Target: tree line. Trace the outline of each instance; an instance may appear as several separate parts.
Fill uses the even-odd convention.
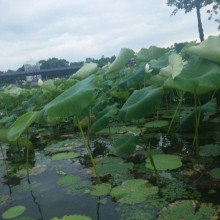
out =
[[[40,60],[39,62],[40,68],[41,70],[46,69],[58,68],[73,67],[81,67],[85,62],[89,62],[98,63],[96,64],[100,67],[104,66],[109,63],[112,63],[115,59],[116,58],[114,55],[110,57],[105,57],[103,56],[99,59],[90,58],[86,58],[85,61],[74,62],[70,62],[65,59],[59,59],[54,57],[46,60]],[[9,69],[6,73],[16,72],[20,72],[25,71],[24,68],[24,64],[23,66],[19,68],[16,70],[11,70]],[[1,70],[0,72],[1,74]]]

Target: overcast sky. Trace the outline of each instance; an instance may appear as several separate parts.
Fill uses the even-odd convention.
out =
[[[107,56],[117,55],[122,47],[130,48],[136,51],[143,47],[147,48],[152,45],[161,46],[169,46],[176,42],[184,42],[198,39],[197,22],[196,14],[195,10],[190,13],[185,15],[183,11],[179,11],[176,16],[170,16],[173,8],[166,6],[166,0],[79,0],[0,0],[0,70],[5,71],[9,69],[16,70],[30,59],[38,61],[42,59],[46,60],[53,57],[64,59],[71,62],[84,60],[88,57],[95,58],[100,58],[102,55]],[[217,27],[217,23],[213,21],[208,21],[205,8],[202,12],[202,19],[205,36],[212,35],[218,35]]]

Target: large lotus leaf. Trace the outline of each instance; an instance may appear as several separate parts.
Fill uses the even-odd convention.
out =
[[[147,197],[158,193],[158,187],[151,185],[147,180],[139,179],[130,179],[132,180],[128,180],[122,183],[123,184],[112,189],[111,194],[112,197],[116,199],[117,202],[129,204],[135,204],[143,202],[147,199]]]
[[[195,220],[210,219],[214,219],[215,213],[217,211],[216,208],[211,206],[211,204],[203,203],[199,204],[197,201],[191,200],[181,200],[170,204],[168,207],[165,207],[160,211],[158,220],[174,220],[178,219],[185,220]]]
[[[90,133],[92,134],[97,132],[101,130],[107,126],[108,126],[109,122],[109,119],[115,116],[118,111],[117,104],[115,104],[111,106],[108,106],[98,114],[89,130],[89,134]]]
[[[43,114],[45,118],[49,118],[64,117],[62,118],[68,117],[74,115],[78,115],[94,101],[95,97],[95,91],[97,87],[97,84],[96,77],[93,75],[85,79],[81,81],[80,81],[65,91],[53,100],[46,105],[43,109],[41,113],[41,117]]]
[[[186,52],[190,54],[197,55],[203,58],[205,58],[209,60],[220,64],[220,35],[218,36],[209,36],[208,39],[202,42],[197,46],[193,46],[187,49]]]
[[[143,48],[137,53],[137,59],[148,61],[148,62],[152,60],[153,59],[157,59],[165,54],[165,53],[169,50],[165,48],[161,48],[154,46],[150,46],[149,49]]]
[[[9,109],[7,108],[14,106],[15,102],[15,98],[10,95],[10,94],[2,92],[0,92],[0,107],[3,108]]]
[[[97,64],[96,63],[92,63],[93,62],[89,63],[84,63],[84,65],[75,73],[70,77],[72,78],[81,80],[86,78],[90,75],[96,72],[98,68]]]
[[[113,147],[119,155],[125,155],[129,153],[130,153],[135,150],[136,146],[138,143],[138,137],[132,134],[127,134],[129,135],[124,135],[119,137],[113,141]]]
[[[101,196],[109,194],[111,190],[111,185],[108,183],[104,183],[100,184],[97,184],[92,187],[91,195],[97,196]]]
[[[220,168],[215,168],[210,171],[210,175],[214,178],[218,180],[220,180]]]
[[[39,115],[39,111],[35,111],[31,112],[28,112],[24,114],[17,118],[17,120],[9,127],[7,137],[9,141],[13,141],[17,140],[24,131],[34,122]]]
[[[122,107],[120,111],[120,118],[124,120],[135,120],[140,119],[144,117],[149,114],[155,113],[156,110],[160,104],[161,101],[163,96],[163,88],[157,88],[150,86],[140,90],[135,90]]]
[[[168,77],[171,75],[173,79],[180,74],[182,70],[185,63],[180,55],[175,53],[172,53],[168,58],[169,64],[168,66],[161,69],[159,74],[163,76]]]
[[[184,67],[181,73],[173,79],[174,78],[170,77],[164,82],[164,87],[178,89],[182,91],[199,94],[204,94],[213,90],[219,89],[220,87],[220,65],[218,65],[207,60],[198,59],[197,57],[193,57]]]
[[[2,218],[5,219],[12,219],[21,215],[26,209],[24,206],[18,205],[16,206],[14,206],[8,209],[2,214]]]
[[[111,77],[115,77],[115,76],[114,72],[119,70],[124,67],[131,58],[134,57],[134,51],[130,49],[126,48],[122,48],[118,56],[117,57],[109,67],[110,68],[106,71],[107,77],[108,75],[111,79]]]
[[[70,215],[68,216],[66,215],[61,218],[55,217],[49,220],[93,220],[91,218],[83,215]]]
[[[175,155],[163,154],[159,154],[157,155],[152,155],[152,158],[154,162],[155,166],[157,170],[171,170],[176,169],[182,166],[182,163],[180,157]],[[146,168],[148,168],[152,170],[154,170],[154,166],[152,165],[149,156],[146,161]]]
[[[220,145],[214,144],[207,144],[205,145],[200,147],[200,153],[199,151],[200,156],[219,156],[220,154]]]
[[[150,64],[151,68],[153,68],[154,72],[155,72],[159,73],[160,69],[167,66],[168,65],[169,65],[168,57],[169,57],[171,53],[169,52],[166,53],[162,56],[156,60],[152,60],[148,63]]]
[[[145,68],[146,62],[143,62],[141,63],[129,74],[128,75],[125,79],[120,80],[118,87],[123,88],[127,88],[134,87],[141,83],[143,83],[144,77],[146,73],[145,72]]]

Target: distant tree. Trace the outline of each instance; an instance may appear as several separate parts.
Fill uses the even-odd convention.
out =
[[[24,68],[24,64],[23,66],[17,69],[17,72],[24,72],[25,71]]]
[[[68,67],[69,65],[69,61],[68,61],[64,59],[52,58],[47,59],[49,60],[40,60],[39,62],[41,70],[42,69],[60,68],[64,67]]]
[[[8,69],[6,73],[11,73],[16,72],[14,70]]]
[[[212,8],[208,10],[207,11],[208,15],[209,13],[209,20],[211,20],[213,16],[214,15],[218,15],[216,14],[220,13],[220,0],[213,0],[212,3],[213,1]],[[218,24],[219,22],[218,30],[220,30],[220,18],[216,18],[215,20]]]
[[[204,35],[201,18],[201,14],[200,9],[203,7],[213,3],[214,0],[167,0],[167,5],[173,7],[171,6],[175,6],[176,7],[172,13],[172,15],[175,15],[178,11],[180,9],[184,10],[186,14],[187,13],[191,12],[194,9],[196,9],[197,18],[198,24],[198,28],[200,40],[203,41],[204,39]]]
[[[72,67],[82,67],[84,62],[82,61],[78,61],[80,62],[71,62],[69,66]]]

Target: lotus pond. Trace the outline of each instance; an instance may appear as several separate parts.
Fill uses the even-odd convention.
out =
[[[101,68],[93,63],[87,63],[76,73],[67,79],[47,80],[38,87],[33,88],[26,85],[23,89],[13,85],[4,85],[0,93],[0,219],[41,220],[106,220],[119,219],[123,220],[172,219],[220,219],[220,90],[220,36],[210,36],[207,40],[199,44],[192,42],[188,44],[180,51],[169,48],[161,48],[153,46],[147,49],[143,48],[137,53],[129,49],[123,49],[113,63]]]

